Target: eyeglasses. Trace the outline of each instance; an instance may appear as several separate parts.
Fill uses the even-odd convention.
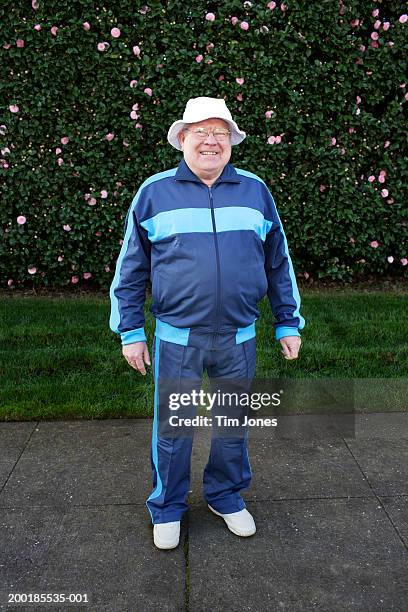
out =
[[[192,133],[196,137],[201,140],[204,140],[212,133],[214,137],[217,141],[224,141],[228,139],[231,133],[229,130],[224,129],[220,128],[216,128],[212,130],[205,128],[185,128],[184,131],[188,131]]]

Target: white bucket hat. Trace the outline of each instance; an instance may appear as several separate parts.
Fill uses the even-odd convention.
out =
[[[232,115],[227,107],[224,99],[205,97],[190,98],[186,105],[182,120],[178,120],[173,123],[169,129],[167,137],[168,142],[175,148],[180,151],[182,150],[178,138],[178,134],[187,124],[200,122],[206,119],[215,118],[222,119],[228,123],[231,133],[231,144],[236,145],[242,142],[246,138],[246,133],[238,128],[237,123],[232,119]]]

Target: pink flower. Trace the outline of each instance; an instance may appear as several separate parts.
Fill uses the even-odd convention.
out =
[[[202,62],[203,58],[203,55],[199,54],[201,55],[196,56],[195,61],[198,63]]]
[[[265,112],[265,117],[268,119],[270,119],[273,113],[273,111],[269,110]]]
[[[36,10],[39,8],[39,4],[38,0],[32,0],[32,3],[31,4],[33,9]]]
[[[383,25],[383,30],[386,31],[388,30],[390,26],[390,22],[384,22]]]
[[[242,93],[239,93],[236,97],[236,98],[238,101],[242,101],[243,100],[243,96]]]
[[[58,31],[58,27],[56,26],[52,26],[51,29],[51,34],[54,36],[56,36]]]
[[[379,14],[379,9],[374,9],[372,12],[372,16],[375,17],[377,17]]]
[[[112,28],[110,33],[113,38],[119,38],[121,34],[121,32],[119,28],[113,27],[115,28]]]
[[[137,80],[132,80],[130,83],[130,87],[132,88],[136,87],[137,83]]]
[[[372,241],[370,244],[371,247],[373,248],[377,248],[379,245],[380,244],[376,241]]]
[[[91,27],[89,23],[90,22],[84,22],[83,25],[83,27],[85,31],[89,31]]]
[[[371,39],[375,41],[378,40],[379,36],[380,35],[376,32],[372,32],[371,35]]]
[[[337,142],[335,137],[334,136],[331,140],[331,143],[333,146],[336,145],[336,141]]]
[[[393,256],[389,256],[388,255],[387,260],[389,263],[393,263],[394,259],[394,258]]]
[[[406,22],[408,18],[407,14],[402,14],[399,18],[399,22],[403,24],[404,23]]]
[[[33,275],[37,272],[37,268],[33,266],[27,269],[29,274],[32,275]]]
[[[244,78],[236,78],[236,83],[240,85],[243,85],[245,81]]]
[[[282,3],[280,6],[281,11],[284,12],[286,9],[286,5]]]
[[[272,1],[267,4],[267,8],[269,8],[271,10],[275,9],[276,5],[276,2]]]
[[[358,96],[357,95],[356,100],[357,105],[361,103],[361,98],[362,97]]]
[[[390,141],[385,141],[384,146],[384,148],[388,148],[390,145]]]
[[[37,31],[41,31],[41,29],[42,29],[40,24],[36,24],[34,27],[35,30]]]
[[[133,110],[137,111],[139,108],[139,107],[138,103],[135,103],[132,107]]]
[[[18,113],[19,111],[19,107],[16,105],[11,105],[10,104],[9,109],[12,113]]]
[[[400,260],[402,265],[405,266],[408,264],[408,260],[407,258],[403,258]]]
[[[68,144],[69,140],[69,137],[66,136],[61,138],[61,143],[64,145]]]
[[[57,262],[62,262],[64,260],[64,256],[63,255],[59,255],[57,259],[59,261]]]
[[[102,199],[106,199],[108,196],[108,192],[105,190],[103,190],[100,192],[101,196]]]
[[[92,206],[96,205],[97,201],[94,197],[93,197],[88,200],[88,204]]]
[[[369,183],[370,182],[374,182],[375,181],[375,177],[374,175],[370,175],[368,178]]]
[[[130,116],[132,119],[136,119],[135,120],[139,118],[139,116],[136,111],[131,111]]]
[[[223,81],[225,78],[225,76],[224,75],[220,75],[218,78],[219,81]]]
[[[240,23],[240,28],[245,31],[249,29],[249,24],[245,21],[244,21]]]
[[[63,158],[58,158],[57,162],[60,167],[64,162]]]
[[[148,87],[144,89],[144,94],[145,92],[148,96],[152,96],[152,92],[153,93],[151,88]]]
[[[89,272],[85,272],[83,275],[83,278],[86,280],[90,279],[92,276],[93,275]]]
[[[109,271],[110,273],[110,268],[109,266],[105,266],[104,269],[104,271],[108,273]]]
[[[25,44],[23,39],[17,39],[16,42],[16,46],[19,48],[24,48],[24,44]]]
[[[106,48],[110,45],[106,42],[100,42],[102,43],[98,43],[97,47],[98,51],[102,51],[101,52],[105,51],[105,47]]]
[[[7,283],[7,284],[10,288],[12,286],[14,282],[13,279],[9,279]]]
[[[207,13],[205,17],[206,20],[212,22],[215,20],[215,15],[212,13]]]
[[[135,45],[133,48],[133,52],[135,56],[140,56],[141,52],[141,50],[139,46]]]
[[[275,136],[272,136],[268,137],[268,141],[267,139],[268,144],[274,144],[275,142]]]
[[[108,133],[105,137],[106,140],[111,141],[114,139],[114,134],[110,133]]]
[[[78,276],[72,276],[71,279],[71,283],[73,284],[77,284],[79,280]]]
[[[279,135],[275,137],[275,143],[278,143],[278,145],[281,141],[281,136]]]
[[[322,183],[319,187],[320,192],[324,192],[326,188],[327,187],[323,184]]]
[[[359,48],[360,51],[363,52],[367,49],[366,48],[365,45],[360,45]]]
[[[385,181],[386,180],[384,175],[382,174],[380,174],[378,178],[378,180],[380,183],[384,183]]]
[[[64,231],[69,232],[71,231],[71,229],[70,225],[66,224],[67,225],[63,225],[63,227]]]
[[[351,26],[353,27],[357,27],[359,25],[360,21],[359,19],[355,19],[351,21]]]
[[[232,18],[231,16],[231,22],[234,27],[238,22],[239,20],[237,17],[233,16]]]
[[[380,20],[376,20],[373,27],[378,30],[379,29],[381,25],[381,21]]]
[[[142,129],[142,124],[138,123],[136,123],[135,126],[135,128],[140,129]]]
[[[389,194],[388,190],[386,189],[382,189],[381,192],[381,196],[384,198],[388,196]]]
[[[22,215],[19,215],[17,218],[17,223],[20,225],[24,225],[26,222],[26,217]]]

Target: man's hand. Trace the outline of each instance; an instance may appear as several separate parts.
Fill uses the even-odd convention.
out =
[[[282,348],[282,353],[285,359],[291,360],[297,358],[299,351],[301,343],[301,338],[298,336],[288,336],[280,339],[280,341]]]
[[[143,375],[146,375],[145,364],[151,366],[149,353],[146,342],[137,342],[129,344],[122,346],[122,353],[129,365],[138,371]]]

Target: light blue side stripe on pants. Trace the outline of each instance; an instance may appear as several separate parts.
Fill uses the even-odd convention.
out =
[[[147,504],[147,502],[161,495],[163,487],[159,472],[158,452],[157,448],[158,436],[159,406],[158,384],[160,355],[160,340],[156,335],[155,340],[154,376],[155,385],[154,400],[154,415],[152,435],[152,451],[153,463],[155,467],[157,479],[156,486],[146,502],[147,507],[151,516],[152,521],[153,523],[153,516]]]

